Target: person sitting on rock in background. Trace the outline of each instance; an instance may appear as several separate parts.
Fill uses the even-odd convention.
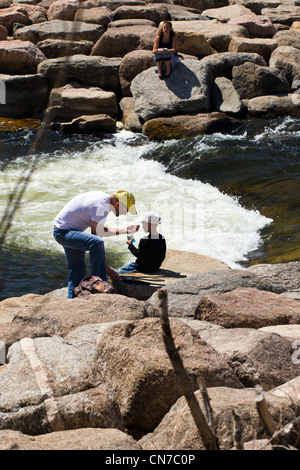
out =
[[[127,214],[128,211],[133,214],[137,213],[135,207],[135,198],[129,191],[121,190],[112,195],[107,194],[101,191],[92,191],[81,194],[75,197],[69,202],[65,206],[54,219],[54,225],[53,234],[55,239],[64,249],[69,271],[68,280],[68,298],[75,298],[74,290],[79,284],[82,279],[86,277],[86,271],[85,254],[88,250],[90,255],[91,276],[98,276],[105,282],[108,275],[113,282],[119,279],[118,273],[111,268],[106,261],[104,243],[101,238],[116,235],[134,233],[139,230],[139,225],[129,225],[124,228],[109,228],[104,226],[107,217],[110,211],[115,213],[116,217]],[[89,226],[91,229],[91,233],[84,232]]]
[[[159,269],[166,255],[166,242],[164,237],[157,230],[158,225],[161,221],[161,219],[156,213],[147,213],[142,220],[142,226],[144,231],[149,234],[141,239],[137,248],[133,245],[134,240],[129,236],[127,239],[128,248],[137,260],[119,269],[119,274],[123,274],[132,272],[153,273]]]
[[[166,69],[165,77],[168,78],[170,75],[171,71],[179,62],[179,58],[177,53],[178,41],[177,35],[175,33],[172,28],[172,23],[169,21],[165,21],[160,23],[157,36],[156,35],[153,48],[153,52],[155,56],[155,61],[157,65],[159,78],[163,78],[162,64],[165,63]]]

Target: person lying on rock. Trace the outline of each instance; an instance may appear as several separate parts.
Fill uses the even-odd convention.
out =
[[[155,38],[153,49],[155,60],[158,70],[158,76],[163,79],[163,72],[162,68],[164,63],[166,68],[165,77],[167,78],[171,75],[171,71],[179,62],[179,58],[177,53],[178,41],[177,35],[175,33],[172,28],[172,23],[169,21],[165,21],[160,23],[157,36]]]
[[[109,276],[113,282],[119,279],[118,273],[111,268],[106,261],[104,243],[101,238],[128,233],[132,234],[139,230],[140,225],[129,225],[123,229],[115,228],[109,228],[104,226],[107,217],[110,212],[114,212],[116,217],[127,214],[128,210],[131,214],[136,214],[135,201],[133,194],[125,190],[121,190],[112,195],[107,194],[101,191],[93,191],[84,193],[77,196],[67,203],[54,219],[54,223],[53,234],[55,239],[64,249],[69,271],[68,280],[68,298],[75,298],[74,290],[79,284],[82,279],[86,277],[85,252],[89,251],[91,270],[91,275],[99,276],[104,282]],[[91,229],[91,233],[84,232],[89,226]]]
[[[142,220],[143,231],[148,232],[148,236],[141,238],[137,249],[134,245],[134,241],[131,236],[127,238],[128,247],[132,254],[136,257],[135,261],[119,269],[119,274],[138,272],[151,274],[157,271],[160,267],[166,255],[166,242],[164,237],[158,231],[158,225],[161,221],[161,219],[156,213],[146,213]]]

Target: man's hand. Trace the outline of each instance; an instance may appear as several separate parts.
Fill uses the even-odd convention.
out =
[[[118,273],[111,268],[109,267],[107,268],[106,269],[106,273],[109,278],[114,282],[120,279],[120,277]]]
[[[136,233],[139,230],[140,226],[141,225],[129,225],[131,226],[127,226],[127,233],[130,234]]]

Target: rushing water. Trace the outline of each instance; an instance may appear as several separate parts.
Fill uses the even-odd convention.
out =
[[[108,223],[114,227],[138,220],[144,211],[153,210],[162,216],[161,232],[165,235],[169,248],[200,253],[223,261],[232,267],[242,267],[252,263],[279,262],[300,259],[300,218],[299,205],[300,183],[300,120],[286,119],[246,121],[242,129],[231,135],[214,134],[193,139],[160,143],[148,141],[145,137],[124,131],[108,136],[68,136],[53,132],[44,132],[34,155],[28,155],[36,131],[0,134],[1,172],[0,212],[4,213],[9,196],[15,193],[21,178],[25,176],[35,158],[36,166],[13,220],[0,254],[2,287],[1,298],[32,292],[43,293],[66,285],[67,272],[63,252],[52,236],[52,220],[65,203],[80,192],[99,189],[111,194],[118,189],[129,189],[134,193],[137,201],[138,216],[108,217]],[[128,251],[124,236],[105,239],[108,262],[116,269],[133,258]],[[141,230],[136,237],[137,241],[143,234]]]

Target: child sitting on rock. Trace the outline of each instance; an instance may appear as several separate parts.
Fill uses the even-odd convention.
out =
[[[119,274],[136,272],[147,273],[151,274],[157,271],[160,267],[166,255],[166,243],[165,239],[157,230],[158,225],[161,221],[161,219],[156,213],[147,213],[142,220],[143,231],[148,232],[148,235],[142,238],[139,243],[138,248],[135,247],[133,243],[135,241],[129,238],[127,240],[128,248],[135,257],[137,260],[119,269]]]

